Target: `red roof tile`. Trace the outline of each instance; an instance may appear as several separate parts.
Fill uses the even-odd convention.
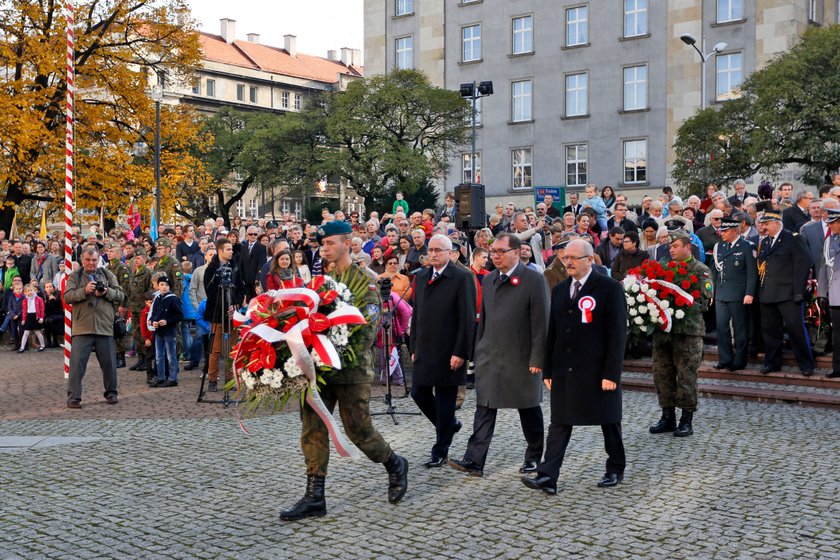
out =
[[[203,56],[206,60],[285,75],[315,80],[327,83],[336,83],[338,73],[356,76],[363,76],[362,68],[352,66],[348,67],[339,61],[332,61],[328,59],[299,53],[293,58],[283,49],[246,41],[235,41],[229,44],[219,36],[200,32],[199,37]]]

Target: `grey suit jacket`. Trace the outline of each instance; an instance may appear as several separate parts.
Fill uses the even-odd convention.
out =
[[[498,269],[486,275],[482,282],[482,303],[475,355],[476,369],[476,404],[490,408],[530,408],[538,406],[542,399],[542,375],[530,373],[530,366],[542,367],[545,358],[544,354],[548,320],[549,301],[547,284],[542,274],[524,267],[520,262],[506,281],[501,282]]]
[[[811,221],[803,225],[800,229],[799,234],[805,241],[807,246],[811,264],[815,269],[815,273],[821,262],[823,246],[825,239],[822,222],[821,221]]]

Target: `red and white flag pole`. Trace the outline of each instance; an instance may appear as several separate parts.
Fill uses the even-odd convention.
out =
[[[66,119],[65,168],[65,275],[64,280],[66,285],[67,276],[72,273],[72,249],[73,221],[74,157],[74,103],[75,81],[75,48],[74,25],[74,9],[73,0],[68,0],[66,4],[66,34],[67,52]],[[65,303],[64,308],[64,375],[65,379],[69,378],[71,347],[71,307]],[[61,286],[62,295],[66,286]]]

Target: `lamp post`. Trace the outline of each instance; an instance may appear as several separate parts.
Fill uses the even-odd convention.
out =
[[[163,87],[159,84],[152,87],[151,92],[151,96],[155,103],[155,119],[154,142],[154,168],[156,188],[156,208],[155,215],[158,223],[158,227],[163,223],[161,215],[161,179],[160,142],[160,108],[163,97]]]
[[[467,99],[471,99],[472,110],[471,129],[471,183],[476,183],[476,107],[477,99],[488,96],[493,94],[493,86],[492,81],[483,81],[479,83],[474,82],[461,84],[459,89],[461,97]]]
[[[701,45],[698,49],[697,40],[691,33],[687,33],[680,36],[680,40],[687,45],[693,47],[701,57],[701,109],[706,109],[706,84],[705,86],[706,74],[705,65],[708,59],[715,55],[717,55],[727,48],[727,43],[723,42],[717,43],[711,52],[705,54],[705,37],[701,37]]]

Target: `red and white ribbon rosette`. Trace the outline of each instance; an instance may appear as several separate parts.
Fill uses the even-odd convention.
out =
[[[594,298],[590,296],[585,296],[579,299],[578,306],[582,313],[582,323],[587,324],[592,323],[592,312],[596,306],[596,302]]]

